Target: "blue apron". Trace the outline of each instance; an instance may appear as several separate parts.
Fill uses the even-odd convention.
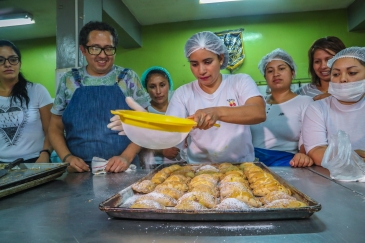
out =
[[[77,69],[73,69],[73,76],[75,81],[79,82],[80,87],[76,89],[62,116],[62,119],[66,134],[66,143],[71,153],[76,156],[81,158],[89,164],[94,156],[102,158],[107,160],[114,156],[119,156],[131,142],[127,136],[121,136],[115,131],[110,130],[107,126],[112,115],[109,111],[118,109],[131,110],[125,100],[125,96],[119,87],[117,81],[114,85],[108,86],[83,86]],[[139,159],[136,155],[132,163],[139,166]],[[120,81],[123,77],[123,72],[125,73],[129,70],[125,69],[118,78]]]
[[[264,163],[267,166],[290,166],[289,162],[291,161],[294,156],[294,154],[292,153],[281,151],[264,149],[255,147],[254,149],[255,153],[255,157],[259,159],[259,161]]]

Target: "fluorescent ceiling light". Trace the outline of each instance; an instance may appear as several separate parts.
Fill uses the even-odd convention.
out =
[[[200,5],[201,4],[214,3],[222,2],[237,1],[242,1],[240,0],[199,0]]]
[[[20,25],[24,25],[31,24],[35,23],[35,22],[32,17],[33,16],[28,13],[18,13],[16,14],[0,15],[0,27],[16,26]]]

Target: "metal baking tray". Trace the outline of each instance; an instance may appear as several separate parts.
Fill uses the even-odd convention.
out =
[[[191,221],[238,221],[286,219],[295,219],[308,218],[315,212],[319,211],[322,205],[315,201],[308,196],[289,184],[282,178],[272,171],[261,162],[255,162],[255,164],[271,174],[282,184],[291,190],[294,197],[306,203],[309,206],[300,208],[286,208],[278,209],[272,208],[268,209],[264,208],[251,208],[248,210],[216,210],[212,209],[195,211],[171,209],[132,209],[123,206],[127,201],[129,199],[135,195],[131,185],[106,200],[99,205],[99,210],[106,212],[110,217],[133,219],[160,220]],[[163,168],[170,166],[172,164],[163,164],[141,179],[137,181],[139,182],[147,179],[151,179],[153,175]],[[186,162],[176,164],[182,165],[186,165]],[[242,163],[233,163],[231,164],[238,165]],[[204,164],[197,164],[197,166],[206,165]],[[194,166],[196,164],[189,164]]]
[[[55,179],[61,176],[66,170],[68,163],[22,163],[12,169],[4,176],[0,178],[0,198],[35,186],[42,184]]]

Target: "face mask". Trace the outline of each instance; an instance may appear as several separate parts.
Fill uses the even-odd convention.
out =
[[[334,83],[330,82],[329,85],[328,93],[329,93],[337,99],[337,100],[347,102],[355,102],[359,101],[364,94],[365,92],[365,79],[358,81],[354,82],[342,83]]]

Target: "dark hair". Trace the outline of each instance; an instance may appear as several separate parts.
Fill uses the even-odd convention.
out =
[[[85,47],[88,41],[89,36],[90,32],[95,30],[102,31],[108,31],[113,37],[113,41],[114,47],[116,47],[118,43],[118,35],[116,31],[113,27],[106,23],[97,21],[90,21],[81,28],[79,35],[79,45],[81,45]]]
[[[169,78],[165,72],[161,70],[151,70],[146,77],[146,86],[147,88],[147,84],[150,79],[154,74],[158,74],[164,77],[168,82],[168,83],[170,87]]]
[[[346,48],[344,44],[338,37],[332,36],[322,38],[318,39],[313,43],[309,49],[308,54],[309,63],[308,72],[311,76],[311,83],[314,85],[321,85],[319,77],[317,76],[313,67],[314,60],[314,54],[316,50],[320,49],[326,52],[331,55],[333,53],[329,53],[328,50],[333,51],[335,54],[342,50]]]
[[[16,102],[18,99],[20,102],[21,106],[23,106],[23,102],[24,100],[27,108],[30,101],[26,87],[28,83],[32,84],[31,82],[27,81],[24,77],[21,72],[19,72],[18,77],[18,81],[13,87],[11,92],[10,107],[12,104],[12,102]],[[9,47],[16,53],[19,58],[19,62],[21,63],[21,54],[19,49],[11,42],[7,40],[0,40],[0,47],[4,47],[5,46]]]

